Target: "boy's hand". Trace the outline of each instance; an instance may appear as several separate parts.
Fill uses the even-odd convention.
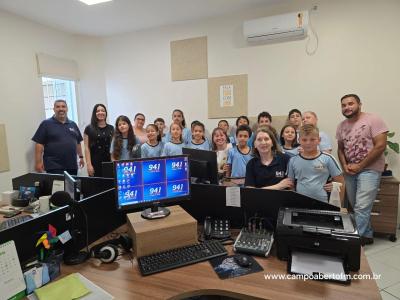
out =
[[[290,178],[286,178],[282,180],[277,184],[279,185],[279,189],[293,189],[294,185],[293,180]]]
[[[332,182],[331,182],[324,184],[324,185],[323,187],[326,192],[331,192],[333,187],[333,186]]]

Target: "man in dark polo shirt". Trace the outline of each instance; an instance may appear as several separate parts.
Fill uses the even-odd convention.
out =
[[[61,174],[66,171],[73,175],[77,175],[78,165],[78,155],[79,157],[79,167],[83,168],[84,164],[81,145],[82,137],[79,129],[75,122],[69,120],[67,116],[68,108],[65,100],[55,100],[53,109],[54,111],[54,116],[43,121],[40,125],[32,139],[36,143],[35,148],[35,170],[38,172],[44,172],[56,174]]]

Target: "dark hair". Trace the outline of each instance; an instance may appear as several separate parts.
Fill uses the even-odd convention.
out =
[[[175,112],[179,112],[182,116],[182,122],[181,127],[185,128],[186,127],[186,123],[183,111],[179,109],[174,109],[172,113],[172,116]]]
[[[260,113],[259,113],[257,118],[257,122],[259,123],[261,118],[268,118],[271,123],[272,121],[272,116],[270,115],[271,114],[265,111],[264,111]]]
[[[358,95],[354,94],[346,94],[348,95],[344,95],[341,99],[341,103],[345,98],[353,97],[355,100],[356,98],[356,100],[359,104],[361,101]]]
[[[153,127],[157,133],[157,141],[160,142],[162,138],[161,135],[161,134],[157,125],[153,124],[148,124],[146,127],[146,132],[148,127]]]
[[[123,121],[127,123],[129,127],[128,130],[128,151],[132,151],[132,150],[136,143],[136,139],[130,119],[127,116],[121,115],[116,119],[115,125],[114,138],[114,142],[113,147],[114,145],[113,157],[117,160],[119,160],[121,155],[122,147],[123,136],[122,135],[118,128],[118,123]]]
[[[169,127],[169,131],[171,136],[171,130],[173,125],[177,125],[179,126],[181,130],[180,141],[183,142],[183,138],[182,133],[183,135],[183,129],[182,125],[174,123],[172,123]]]
[[[236,137],[240,131],[247,131],[249,135],[250,138],[252,134],[252,132],[249,126],[247,125],[240,125],[236,130]]]
[[[104,104],[96,104],[93,109],[91,119],[91,125],[94,129],[98,127],[97,126],[98,120],[96,116],[97,110],[98,107],[100,106],[104,108],[106,115],[107,118],[108,113],[106,108]]]
[[[154,121],[154,125],[156,122],[161,122],[165,124],[165,122],[163,118],[159,117],[160,118],[156,118]]]
[[[205,133],[205,127],[203,123],[199,121],[195,120],[197,121],[193,121],[191,124],[191,130],[193,130],[195,126],[199,126],[201,127],[203,131],[203,135],[202,137],[205,141],[204,131]],[[193,134],[192,137],[193,139]]]
[[[134,120],[139,116],[143,116],[144,120],[145,119],[145,115],[142,113],[137,113],[136,115],[135,113]]]
[[[55,99],[53,106],[58,102],[63,102],[66,106],[67,104],[66,100],[62,99],[57,99],[56,101]]]
[[[299,145],[297,141],[297,133],[296,129],[293,125],[289,124],[283,126],[280,133],[280,141],[282,146],[284,147],[285,143],[285,141],[283,135],[285,129],[289,127],[291,127],[293,128],[295,133],[295,137],[293,141],[292,142],[291,146],[294,148],[298,146]]]
[[[282,152],[274,134],[268,127],[264,126],[259,128],[258,128],[255,134],[255,139],[254,137],[252,145],[253,149],[253,155],[259,158],[260,158],[260,155],[258,151],[254,145],[256,141],[257,137],[257,136],[260,132],[267,133],[272,141],[273,144],[271,148],[272,152],[275,157],[276,153],[282,153]]]
[[[229,138],[227,134],[222,128],[217,127],[213,129],[211,137],[212,146],[212,150],[216,151],[217,149],[217,147],[214,141],[214,135],[215,135],[217,131],[221,131],[225,136],[226,138],[226,142],[228,145],[229,141]]]
[[[247,116],[241,115],[243,116],[239,116],[236,120],[236,126],[240,126],[238,124],[241,119],[245,119],[246,120],[248,125],[250,125],[250,122]]]
[[[301,115],[299,116],[302,116],[302,114],[300,110],[296,109],[291,109],[288,114],[288,119],[290,119],[290,117],[293,113],[297,113]]]
[[[223,119],[218,122],[218,126],[221,124],[219,123],[225,122],[229,127],[229,124],[227,120]]]

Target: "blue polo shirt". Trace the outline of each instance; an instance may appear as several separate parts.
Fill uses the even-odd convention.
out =
[[[65,123],[61,123],[54,116],[43,121],[40,125],[32,139],[35,142],[44,145],[44,150],[43,159],[45,171],[57,169],[78,169],[77,160],[77,144],[80,144],[83,139],[76,123],[67,119]]]
[[[274,157],[272,161],[268,166],[261,163],[261,159],[258,157],[253,158],[247,163],[246,170],[245,186],[249,186],[258,188],[275,185],[276,184],[286,177],[287,166],[290,159],[289,155],[282,153],[277,153]]]

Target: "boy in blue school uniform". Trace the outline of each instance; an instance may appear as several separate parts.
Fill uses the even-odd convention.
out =
[[[237,145],[229,150],[228,154],[227,163],[228,166],[227,177],[231,177],[240,178],[240,181],[234,183],[240,184],[244,184],[244,180],[246,173],[246,166],[248,162],[252,157],[251,153],[251,149],[248,145],[248,141],[251,134],[251,129],[246,125],[242,125],[237,128],[236,135]]]
[[[299,131],[300,137],[300,144],[303,150],[301,154],[295,156],[290,159],[288,167],[288,178],[291,178],[296,183],[295,190],[299,193],[321,201],[328,202],[328,196],[327,192],[332,189],[332,183],[327,183],[328,178],[332,178],[333,181],[342,183],[343,188],[341,190],[340,196],[343,204],[344,190],[344,179],[341,168],[332,155],[320,151],[318,145],[319,147],[320,140],[318,128],[312,125],[308,124],[302,126]]]

